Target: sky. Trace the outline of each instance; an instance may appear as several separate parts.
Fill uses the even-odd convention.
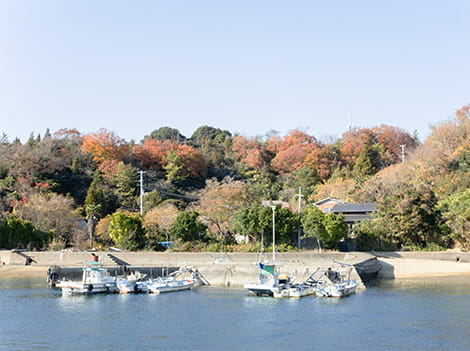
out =
[[[48,128],[52,133],[62,128],[77,129],[84,135],[105,128],[128,140],[139,141],[146,135],[163,126],[175,128],[188,138],[199,127],[207,125],[250,137],[263,136],[272,131],[284,135],[294,129],[300,129],[322,140],[340,137],[350,127],[373,127],[383,124],[401,128],[410,133],[417,132],[422,141],[430,133],[431,127],[453,118],[456,110],[470,102],[470,0],[318,1],[239,0],[235,1],[177,0],[122,0],[0,0],[0,134],[5,133],[11,141],[18,136],[24,143],[31,134],[43,134]]]

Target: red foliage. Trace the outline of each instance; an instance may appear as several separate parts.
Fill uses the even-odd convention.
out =
[[[297,130],[293,130],[282,139],[277,138],[273,138],[268,141],[268,147],[271,152],[277,152],[271,163],[272,168],[279,173],[290,173],[299,169],[303,166],[308,164],[305,163],[309,156],[313,159],[315,153],[318,152],[320,146],[315,138],[303,132]]]
[[[136,145],[133,150],[135,158],[140,162],[143,168],[148,169],[154,169],[162,172],[168,161],[167,156],[170,151],[174,151],[177,155],[182,166],[181,173],[180,175],[184,177],[196,177],[205,174],[207,166],[201,153],[192,147],[187,145],[177,144],[169,140],[162,141],[148,138],[145,141],[143,145]]]
[[[232,141],[232,150],[234,151],[236,159],[247,165],[248,167],[259,170],[266,165],[267,155],[265,150],[261,142],[255,139],[249,139],[242,136],[235,136]]]
[[[120,138],[115,133],[102,128],[98,133],[95,133],[85,136],[82,145],[82,151],[88,153],[92,154],[95,162],[100,163],[106,160],[123,160],[127,154],[128,146],[124,139]]]

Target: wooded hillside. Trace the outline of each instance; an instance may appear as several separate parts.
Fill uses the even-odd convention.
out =
[[[81,134],[77,129],[65,129],[32,137],[24,144],[5,135],[0,141],[0,248],[60,249],[70,247],[81,249],[115,246],[130,250],[149,249],[164,249],[161,242],[174,241],[173,250],[259,250],[262,242],[266,248],[272,241],[272,215],[275,210],[277,244],[281,250],[296,247],[300,223],[303,237],[316,237],[323,247],[335,248],[348,236],[359,250],[412,249],[442,249],[457,246],[466,250],[470,243],[470,104],[456,111],[455,118],[433,127],[430,136],[421,144],[417,137],[397,127],[382,125],[369,128],[353,128],[336,140],[321,141],[301,130],[294,130],[283,136],[272,133],[262,137],[247,137],[208,126],[201,126],[189,137],[170,127],[158,127],[138,142],[124,140],[112,131],[103,129],[90,134]],[[327,197],[336,197],[352,203],[375,202],[377,210],[373,219],[356,224],[352,233],[341,216],[321,213],[312,203]],[[264,200],[280,200],[290,205],[272,209],[261,204]],[[298,216],[299,187],[301,191],[301,210]],[[242,235],[249,243],[235,243]]]

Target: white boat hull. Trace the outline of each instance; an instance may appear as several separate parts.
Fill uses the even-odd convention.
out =
[[[291,286],[283,288],[276,288],[272,290],[273,292],[273,296],[276,298],[280,298],[284,297],[291,298],[299,298],[301,297],[315,295],[316,293],[316,288],[312,286],[301,284],[300,284],[296,286]]]
[[[192,289],[199,281],[192,279],[185,279],[187,280],[182,280],[160,281],[147,283],[149,293],[164,293],[182,291]]]
[[[358,285],[357,282],[349,282],[342,284],[338,284],[322,287],[317,289],[316,294],[317,296],[324,297],[338,297],[338,298],[350,295],[355,293]]]
[[[105,284],[87,284],[71,282],[69,283],[63,282],[65,283],[59,283],[58,286],[62,291],[62,295],[84,295],[104,293],[111,293],[116,292],[116,285],[111,283]]]

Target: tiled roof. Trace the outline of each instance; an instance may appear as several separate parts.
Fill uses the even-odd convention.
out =
[[[360,203],[352,204],[349,203],[345,204],[338,204],[333,207],[330,211],[330,212],[337,213],[350,213],[352,214],[357,212],[362,213],[367,213],[374,212],[375,210],[375,203]]]

